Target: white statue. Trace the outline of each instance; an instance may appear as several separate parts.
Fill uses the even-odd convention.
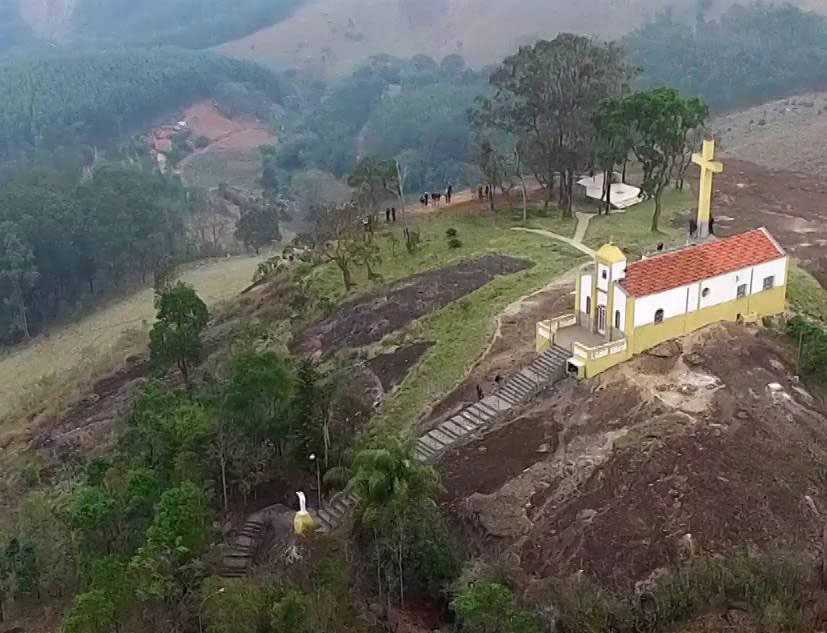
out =
[[[304,492],[297,492],[300,508],[294,518],[294,530],[296,534],[304,535],[315,530],[316,524],[313,518],[307,510],[306,507],[306,498]]]

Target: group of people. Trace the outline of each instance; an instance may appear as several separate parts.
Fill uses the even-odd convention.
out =
[[[477,189],[478,196],[478,200],[481,202],[489,199],[491,195],[491,189],[489,185],[479,185]]]
[[[426,192],[420,197],[420,202],[424,207],[428,207],[432,201],[435,206],[438,206],[444,197],[447,204],[451,204],[453,193],[453,186],[449,184],[444,194],[441,192],[432,193]]]
[[[397,213],[395,207],[386,208],[386,223],[395,223],[397,219]]]

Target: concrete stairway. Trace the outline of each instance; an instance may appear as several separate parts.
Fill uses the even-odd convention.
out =
[[[540,390],[561,380],[566,374],[566,366],[570,353],[561,347],[553,346],[526,367],[508,378],[498,389],[494,395],[489,396],[465,409],[419,439],[415,447],[415,454],[422,461],[430,460],[469,434],[494,423],[510,412],[514,408],[527,404]]]
[[[561,347],[553,346],[526,367],[508,378],[494,394],[466,408],[417,440],[414,450],[415,456],[422,462],[431,461],[444,451],[475,431],[494,424],[510,413],[514,409],[529,403],[539,391],[563,379],[566,375],[566,366],[570,353]],[[267,522],[253,514],[236,536],[230,551],[223,559],[221,577],[239,577],[245,575],[263,541]],[[334,496],[319,508],[308,510],[319,525],[319,532],[329,533],[342,526],[359,501],[358,494],[345,491]]]
[[[223,559],[219,574],[223,578],[234,578],[244,576],[250,567],[256,554],[264,539],[266,523],[256,515],[252,515],[245,523],[236,535],[230,549]]]

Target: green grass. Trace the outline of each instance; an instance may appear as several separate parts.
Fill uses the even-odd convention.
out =
[[[790,266],[788,281],[787,298],[790,309],[796,312],[827,322],[827,292],[812,275],[796,264]]]
[[[682,192],[671,189],[663,195],[663,209],[659,224],[660,232],[654,235],[651,231],[651,221],[655,203],[650,200],[630,209],[623,213],[614,213],[607,216],[596,216],[591,220],[584,242],[592,248],[598,248],[610,240],[630,254],[637,254],[662,242],[668,245],[679,245],[683,240],[689,227],[672,225],[673,218],[694,206],[695,200],[688,187]]]
[[[421,246],[415,254],[409,255],[404,247],[403,224],[401,219],[389,229],[383,222],[375,236],[381,250],[382,264],[375,269],[383,277],[383,281],[370,282],[364,269],[353,267],[353,277],[357,284],[354,294],[369,292],[385,283],[426,271],[446,266],[461,260],[490,253],[503,253],[519,256],[523,253],[522,248],[532,244],[559,244],[548,239],[510,230],[514,227],[523,226],[541,228],[568,236],[573,236],[576,221],[561,219],[557,210],[551,210],[549,217],[531,216],[527,224],[523,224],[521,213],[508,214],[504,210],[495,217],[477,212],[455,211],[419,216],[411,216],[409,223],[411,229],[420,232]],[[318,269],[312,285],[316,292],[333,300],[341,299],[344,294],[341,273],[333,265]],[[462,243],[462,248],[449,249],[446,231],[453,227]],[[393,251],[391,233],[399,242]]]
[[[529,259],[535,263],[533,268],[513,275],[496,279],[472,293],[412,325],[418,339],[435,341],[434,345],[388,401],[372,424],[371,431],[374,436],[406,431],[429,406],[456,386],[487,347],[495,327],[496,318],[509,304],[553,281],[555,277],[585,261],[584,257],[569,247],[544,237],[509,229],[520,224],[501,217],[497,219],[472,215],[442,214],[416,220],[424,242],[414,256],[408,255],[401,243],[401,225],[396,228],[400,242],[396,256],[392,256],[387,238],[379,237],[383,253],[383,264],[379,269],[386,281],[406,277],[426,270],[443,267],[464,259],[490,254],[500,254]],[[328,289],[341,297],[341,281],[337,272],[328,268],[315,282]],[[449,249],[445,231],[454,227],[463,243],[462,249]],[[554,218],[542,218],[543,226],[556,230],[565,230],[565,224],[558,225]],[[371,288],[361,270],[358,277],[361,291]]]

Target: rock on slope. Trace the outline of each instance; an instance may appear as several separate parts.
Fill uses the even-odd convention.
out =
[[[822,476],[827,462],[827,421],[825,403],[793,378],[794,352],[768,332],[729,325],[711,327],[657,352],[642,356],[587,383],[568,382],[509,425],[445,456],[440,465],[452,510],[462,517],[470,538],[480,537],[510,551],[522,570],[534,577],[569,575],[582,570],[619,589],[629,589],[678,557],[683,543],[690,541],[699,550],[782,548],[808,552],[816,550],[821,526],[808,506],[808,495],[823,513],[827,508]]]

